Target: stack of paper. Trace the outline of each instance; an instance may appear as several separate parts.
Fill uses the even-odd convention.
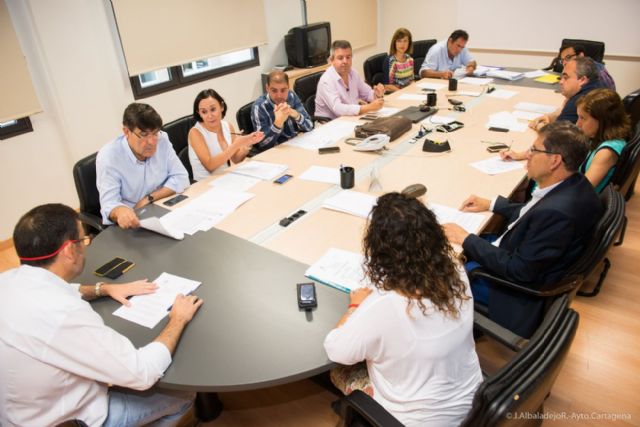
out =
[[[511,71],[505,70],[492,70],[485,74],[489,77],[493,77],[497,78],[511,81],[515,81],[524,78],[524,74],[520,72]]]
[[[458,82],[463,83],[475,85],[487,85],[492,82],[493,82],[493,79],[491,78],[468,77],[461,78]]]
[[[181,241],[184,237],[184,233],[170,222],[170,216],[168,221],[167,217],[172,213],[170,212],[161,218],[155,217],[146,218],[139,221],[141,227],[155,232]]]
[[[288,165],[271,163],[254,160],[242,164],[231,172],[232,173],[256,178],[269,181],[273,180],[284,173],[288,169]]]
[[[486,66],[478,65],[474,71],[473,75],[478,77],[482,77],[486,75],[489,71],[500,70],[501,68],[502,67],[498,67]]]
[[[164,272],[158,278],[153,281],[158,287],[155,292],[151,294],[135,296],[130,299],[131,306],[123,306],[114,311],[114,315],[133,322],[151,329],[155,327],[168,313],[178,294],[189,295],[202,283],[197,281],[187,279]]]
[[[485,215],[479,213],[465,212],[446,206],[433,203],[428,204],[429,209],[433,211],[436,216],[437,220],[440,224],[451,223],[457,224],[470,233],[477,233],[485,219]]]
[[[333,120],[317,128],[310,132],[304,133],[288,141],[283,144],[313,151],[315,151],[319,148],[335,144],[339,140],[353,133],[354,127],[359,123],[348,121]]]
[[[333,168],[317,166],[312,166],[299,176],[299,179],[326,183],[333,184],[339,184],[340,180],[340,172],[338,168]]]
[[[524,75],[527,78],[535,78],[547,75],[547,73],[541,70],[537,70],[533,71],[525,72]]]
[[[500,173],[504,173],[524,168],[523,162],[511,161],[504,161],[498,156],[487,159],[469,164],[475,168],[489,175],[495,175]]]
[[[364,218],[368,217],[373,207],[376,203],[377,198],[371,195],[359,192],[348,190],[344,190],[334,196],[329,198],[324,201],[323,206],[328,209],[339,211]]]
[[[322,257],[306,270],[305,275],[311,279],[338,289],[347,292],[357,288],[370,286],[370,283],[365,276],[363,268],[364,257],[360,254],[335,248],[330,248]]]

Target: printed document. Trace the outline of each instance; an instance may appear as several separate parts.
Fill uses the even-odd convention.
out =
[[[341,139],[351,135],[354,131],[354,127],[358,124],[357,122],[334,120],[309,132],[301,134],[283,144],[313,151],[315,151],[319,148],[333,145]]]
[[[306,270],[305,276],[311,279],[338,289],[347,292],[357,288],[370,286],[370,283],[365,276],[363,266],[364,259],[361,254],[335,248],[330,248],[322,257]]]
[[[178,240],[182,240],[184,237],[184,233],[178,229],[172,226],[165,218],[169,213],[161,218],[155,217],[151,217],[140,220],[140,225],[141,227],[172,238]]]
[[[371,211],[377,200],[376,196],[350,190],[343,190],[334,196],[326,199],[323,204],[323,207],[329,209],[347,213],[358,217],[367,218]]]
[[[493,80],[492,78],[470,77],[465,77],[461,79],[460,78],[459,82],[462,83],[474,85],[486,85],[494,81]]]
[[[494,175],[509,172],[515,170],[520,170],[524,169],[524,162],[514,161],[504,161],[498,156],[469,164],[473,167],[489,175]]]
[[[242,164],[231,172],[235,174],[242,175],[269,181],[273,180],[284,173],[288,169],[288,165],[271,163],[254,160]]]
[[[457,209],[442,205],[433,203],[429,203],[427,206],[433,211],[437,219],[439,224],[452,223],[457,224],[470,233],[477,233],[485,219],[485,215],[481,213],[463,212]]]
[[[335,168],[316,166],[312,166],[299,176],[300,179],[306,180],[326,183],[333,184],[340,184],[340,173],[339,168]]]
[[[202,283],[164,272],[160,276],[153,281],[158,287],[155,292],[151,294],[134,296],[130,299],[131,307],[123,306],[114,311],[114,315],[146,327],[152,329],[167,315],[178,294],[189,295]]]
[[[508,99],[516,95],[519,92],[503,89],[497,89],[487,95],[489,97],[503,99]]]
[[[214,180],[209,182],[209,186],[221,188],[232,191],[247,191],[256,184],[261,181],[260,179],[242,175],[234,174],[225,174]]]

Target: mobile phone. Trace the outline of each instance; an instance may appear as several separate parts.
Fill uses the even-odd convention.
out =
[[[179,194],[164,202],[163,203],[164,205],[169,206],[173,206],[182,201],[189,197],[188,196],[181,194]]]
[[[124,258],[116,257],[115,258],[111,260],[103,265],[97,268],[94,272],[94,274],[100,277],[104,276],[110,271],[119,265],[127,261]]]
[[[461,101],[449,98],[448,101],[450,104],[456,106],[461,105],[464,103]]]
[[[103,276],[106,277],[110,279],[116,279],[126,272],[128,271],[136,265],[131,261],[124,261],[108,272]]]
[[[316,295],[315,286],[313,282],[306,283],[297,283],[297,292],[298,304],[299,308],[305,309],[309,309],[317,307],[317,302]]]
[[[509,129],[505,128],[497,127],[489,127],[490,132],[491,131],[500,132],[509,132]]]
[[[508,148],[510,147],[504,144],[496,144],[487,147],[487,151],[491,153],[496,153]]]
[[[338,146],[330,146],[328,147],[322,147],[318,149],[319,154],[323,154],[334,153],[340,152],[340,147]]]
[[[273,183],[279,184],[283,184],[293,177],[292,175],[286,174],[273,181],[275,182]]]

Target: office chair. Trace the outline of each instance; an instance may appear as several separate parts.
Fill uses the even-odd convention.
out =
[[[603,42],[579,39],[563,39],[557,56],[553,59],[551,65],[542,70],[551,70],[560,74],[563,70],[563,66],[559,56],[560,52],[568,45],[580,45],[584,47],[585,51],[585,56],[592,58],[595,62],[604,63],[603,59],[605,50],[605,45]]]
[[[73,168],[73,175],[76,189],[80,205],[80,213],[79,211],[80,220],[85,227],[89,227],[93,232],[98,233],[106,228],[106,225],[102,224],[102,220],[100,210],[100,201],[99,194],[96,183],[96,162],[97,152],[77,161]]]
[[[304,103],[305,108],[314,123],[318,123],[322,124],[331,121],[331,119],[327,117],[319,116],[315,116],[315,103],[316,95],[312,94]]]
[[[423,63],[427,53],[430,48],[437,43],[437,39],[431,39],[427,40],[421,40],[413,42],[413,48],[414,70],[414,74],[416,80],[420,79],[420,68]]]
[[[311,116],[313,113],[306,108],[306,101],[312,96],[316,94],[317,90],[318,83],[321,77],[324,73],[324,71],[320,71],[318,72],[303,76],[295,80],[293,87],[293,91],[297,94],[301,101],[305,106],[305,107]]]
[[[177,155],[188,145],[188,134],[191,128],[195,125],[196,121],[193,115],[188,115],[168,123],[163,126],[161,129],[167,133]]]
[[[516,419],[512,414],[525,413],[542,415],[544,401],[549,394],[565,360],[575,335],[579,320],[578,313],[568,308],[569,298],[565,295],[555,299],[537,331],[521,350],[505,365],[494,374],[486,378],[475,393],[471,408],[461,425],[465,427],[541,425],[542,418],[530,420]],[[346,426],[399,427],[403,425],[372,398],[362,391],[358,390],[340,399],[340,414]]]
[[[640,126],[638,126],[634,136],[624,147],[619,158],[613,175],[610,180],[624,196],[627,201],[630,199],[634,192],[635,183],[637,179],[640,168]]]
[[[640,89],[638,89],[624,97],[623,102],[626,111],[630,118],[632,132],[637,133],[640,129]]]
[[[387,70],[383,70],[384,62],[388,55],[385,53],[380,53],[367,58],[363,64],[365,79],[366,83],[373,87],[374,86],[379,83],[383,83],[384,79],[384,74],[389,72]]]
[[[178,155],[179,158],[188,173],[190,183],[192,184],[195,182],[193,178],[193,170],[191,165],[190,162],[188,151],[188,146],[187,146],[182,149]]]
[[[249,134],[255,131],[255,128],[251,119],[251,113],[252,107],[254,102],[253,101],[242,106],[236,113],[236,121],[240,131],[244,134]]]

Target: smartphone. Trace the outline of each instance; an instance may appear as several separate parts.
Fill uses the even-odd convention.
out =
[[[340,152],[340,147],[338,146],[331,146],[327,147],[322,147],[318,149],[319,154],[337,153]]]
[[[509,132],[509,129],[505,128],[497,127],[489,127],[489,131],[502,132]]]
[[[283,184],[293,177],[292,175],[286,174],[273,181],[275,182],[273,183],[279,184]]]
[[[128,271],[136,265],[131,261],[125,261],[109,271],[103,276],[112,279],[116,279],[126,272]]]
[[[169,206],[173,206],[182,201],[189,197],[188,196],[181,194],[179,194],[164,202],[163,203],[164,205]]]
[[[448,101],[450,104],[455,106],[462,105],[463,103],[463,102],[458,100],[452,99],[449,98]]]
[[[508,148],[510,147],[505,144],[496,144],[487,147],[487,151],[491,153],[496,153]]]
[[[298,304],[299,308],[305,309],[309,309],[317,307],[317,302],[316,295],[315,286],[313,282],[306,283],[297,283],[297,292]]]
[[[94,274],[100,277],[104,277],[107,273],[126,261],[124,258],[116,257],[98,268],[94,271]]]

